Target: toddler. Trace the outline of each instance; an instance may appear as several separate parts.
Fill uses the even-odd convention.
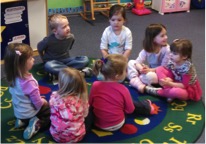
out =
[[[104,58],[109,54],[121,54],[125,56],[128,59],[130,55],[132,48],[132,34],[130,30],[130,29],[123,25],[125,23],[126,19],[126,12],[124,7],[120,5],[113,5],[110,9],[109,14],[109,18],[110,26],[107,27],[104,31],[102,35],[100,47],[103,58]]]
[[[52,33],[50,36],[46,37],[41,41],[37,44],[38,51],[42,59],[45,64],[44,66],[46,71],[49,72],[51,80],[53,80],[53,76],[57,76],[60,70],[67,67],[72,67],[80,70],[84,69],[83,70],[86,76],[88,76],[91,74],[91,69],[87,68],[84,68],[88,65],[89,61],[89,60],[87,56],[82,56],[70,57],[69,51],[71,50],[74,42],[74,35],[70,33],[70,28],[69,23],[67,17],[60,14],[54,14],[49,17],[49,24],[51,31],[52,29]]]
[[[85,127],[85,118],[88,114],[88,110],[89,106],[88,103],[88,99],[87,86],[85,80],[82,76],[80,72],[78,70],[71,68],[67,68],[60,70],[58,83],[59,85],[59,89],[57,92],[53,92],[49,101],[51,110],[51,123],[50,132],[55,141],[61,143],[66,143],[77,142],[81,140],[84,136],[86,132]]]
[[[144,93],[145,87],[147,85],[155,84],[158,83],[157,76],[155,72],[156,67],[163,65],[161,66],[163,66],[167,64],[169,58],[170,48],[169,50],[169,45],[167,43],[167,33],[166,28],[164,25],[160,24],[151,24],[146,28],[145,33],[145,37],[143,41],[143,47],[144,49],[140,51],[139,55],[136,60],[130,60],[128,63],[128,74],[127,76],[130,81],[130,85],[135,88],[141,93]],[[148,66],[143,63],[147,62]]]
[[[168,63],[167,66],[163,67],[163,66],[156,68],[156,72],[159,80],[159,84],[164,88],[157,90],[152,89],[148,86],[146,87],[146,91],[147,93],[163,97],[167,97],[169,102],[170,102],[174,99],[187,100],[199,101],[200,100],[202,95],[202,91],[197,75],[194,65],[193,65],[191,60],[192,56],[192,44],[189,40],[185,39],[177,39],[170,45],[171,53],[171,58]]]
[[[32,69],[34,62],[34,58],[32,57],[33,53],[33,51],[31,47],[25,44],[21,43],[12,43],[7,46],[6,51],[5,57],[4,57],[6,77],[9,83],[9,92],[11,93],[12,97],[12,101],[14,112],[14,114],[17,119],[15,123],[15,127],[18,128],[28,125],[24,131],[23,135],[24,139],[28,140],[29,139],[41,129],[39,128],[48,128],[50,125],[50,111],[48,103],[44,98],[40,96],[39,88],[38,83],[29,71],[30,70]]]
[[[94,125],[101,129],[109,131],[114,131],[120,129],[123,125],[125,121],[125,114],[130,114],[132,113],[146,115],[154,114],[154,108],[150,101],[148,100],[141,102],[133,102],[129,91],[124,85],[120,83],[125,79],[126,75],[127,66],[127,62],[126,58],[122,55],[116,54],[111,54],[106,57],[103,62],[102,60],[96,60],[94,67],[94,74],[97,75],[100,71],[105,79],[101,81],[95,81],[92,86],[90,92],[89,103],[93,110],[94,116]]]

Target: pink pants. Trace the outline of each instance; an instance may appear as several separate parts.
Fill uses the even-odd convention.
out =
[[[175,98],[182,100],[188,100],[188,93],[186,89],[174,87],[163,87],[163,89],[157,91],[158,95],[164,97],[176,99]],[[174,76],[173,76],[172,72],[161,66],[157,68],[156,67],[156,71],[158,78],[158,80],[168,77],[174,80]]]

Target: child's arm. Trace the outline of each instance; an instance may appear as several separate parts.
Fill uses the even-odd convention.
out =
[[[185,86],[184,87],[183,83],[178,82],[174,82],[169,78],[163,78],[165,79],[160,79],[159,82],[160,85],[163,86],[175,87],[179,88],[183,88],[184,90]]]
[[[122,55],[128,59],[126,60],[128,60],[131,53],[131,49],[126,49],[128,50],[125,50],[124,54]]]
[[[109,54],[107,49],[101,49],[101,51],[103,58],[106,58],[108,55]]]
[[[31,100],[31,102],[37,110],[41,108],[43,104],[47,102],[44,98],[41,98],[39,89],[38,84],[37,82],[31,79],[25,81],[24,80],[21,84],[22,89],[26,96],[28,96]]]
[[[44,54],[46,47],[47,49],[48,37],[45,37],[43,40],[38,43],[37,48],[40,56],[43,61],[43,59]]]

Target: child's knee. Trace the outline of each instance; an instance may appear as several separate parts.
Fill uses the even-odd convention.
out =
[[[156,73],[154,72],[148,72],[148,73],[144,75],[141,79],[143,82],[144,83],[149,85],[153,84],[157,84],[158,82],[158,78]]]

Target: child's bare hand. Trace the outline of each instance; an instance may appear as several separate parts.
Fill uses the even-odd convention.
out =
[[[140,70],[140,71],[141,74],[145,74],[149,72],[150,72],[150,68],[148,66],[144,65],[143,69]]]
[[[46,97],[45,96],[41,96],[41,98],[46,99]]]
[[[164,79],[160,79],[159,82],[160,85],[163,86],[170,86],[171,79],[169,78],[170,79],[165,78]]]

